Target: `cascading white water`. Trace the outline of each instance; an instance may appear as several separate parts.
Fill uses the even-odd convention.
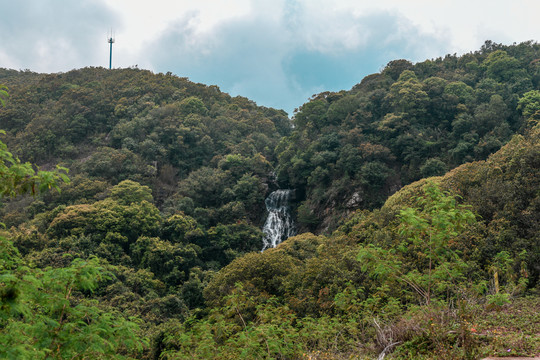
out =
[[[289,201],[293,191],[281,189],[273,192],[269,195],[265,201],[266,208],[269,213],[263,228],[263,251],[271,247],[275,247],[285,239],[296,234],[296,229],[290,212]]]

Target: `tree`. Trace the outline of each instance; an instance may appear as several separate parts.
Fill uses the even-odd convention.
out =
[[[9,97],[8,96],[7,87],[4,85],[0,84],[0,105],[5,106],[5,98]]]
[[[324,124],[326,120],[326,113],[328,105],[325,101],[319,99],[307,103],[303,105],[300,109],[300,111],[295,114],[294,119],[294,123],[299,129],[303,129],[311,127],[315,127],[316,129],[320,129]]]
[[[0,141],[0,198],[6,196],[15,196],[21,194],[30,193],[34,196],[38,192],[53,188],[59,191],[59,185],[60,181],[67,183],[70,181],[67,175],[68,169],[58,166],[55,171],[36,171],[30,163],[22,163],[18,158],[13,156],[7,149],[6,145]],[[1,129],[0,134],[6,134]]]
[[[97,258],[93,257],[87,260],[75,259],[69,267],[37,269],[23,259],[11,240],[0,236],[0,357],[8,359],[35,359],[112,358],[125,358],[125,353],[142,349],[143,342],[137,337],[137,324],[125,319],[117,313],[104,311],[99,308],[94,300],[87,299],[85,295],[94,291],[100,281],[110,278],[111,274],[104,271]],[[68,182],[67,169],[58,167],[56,171],[35,171],[31,164],[21,162],[8,151],[6,145],[0,141],[0,195],[14,196],[27,193],[35,193],[53,188],[59,190],[59,181]]]
[[[137,335],[138,324],[126,319],[115,311],[105,311],[99,308],[94,300],[87,298],[96,288],[100,282],[111,278],[112,274],[105,271],[97,258],[92,257],[87,260],[75,259],[69,267],[37,269],[23,260],[11,240],[0,237],[0,316],[0,357],[10,359],[29,358],[36,359],[55,358],[59,359],[80,357],[101,358],[125,358],[125,354],[140,350],[144,343]]]
[[[153,201],[151,190],[148,186],[143,186],[136,182],[129,180],[124,180],[117,185],[112,188],[110,197],[118,202],[119,204],[128,206],[134,203],[141,203],[142,201],[146,201],[151,204]]]
[[[525,118],[533,125],[540,120],[540,91],[536,90],[532,90],[524,94],[520,99],[518,103],[518,110],[520,110]]]
[[[38,359],[111,358],[119,359],[126,358],[126,354],[142,349],[144,343],[137,335],[138,324],[128,320],[115,311],[109,312],[100,309],[95,300],[90,300],[84,295],[93,292],[100,282],[111,277],[111,273],[105,272],[98,259],[94,257],[87,260],[75,259],[69,267],[56,269],[48,268],[41,270],[27,265],[20,257],[10,240],[0,238],[1,252],[0,265],[0,357],[8,359]]]
[[[58,166],[55,171],[36,171],[30,163],[23,163],[9,152],[6,145],[0,141],[0,198],[6,196],[14,196],[31,192],[34,196],[38,191],[54,188],[59,191],[59,181],[69,183],[69,178],[67,177],[68,169],[63,167]],[[5,104],[3,97],[8,97],[7,89],[4,85],[0,84],[0,103],[3,107]],[[0,130],[0,134],[5,134],[5,131]]]
[[[429,158],[420,169],[420,171],[423,177],[440,176],[444,175],[446,173],[447,169],[446,164],[438,158]]]
[[[403,72],[407,70],[409,70],[413,68],[413,64],[409,61],[404,59],[400,59],[398,60],[394,60],[389,62],[385,67],[382,72],[382,74],[390,76],[393,80],[397,80],[402,73]]]
[[[399,77],[399,78],[390,88],[387,99],[396,111],[402,113],[408,117],[413,117],[420,118],[425,114],[427,105],[429,101],[429,96],[423,89],[422,83],[418,79],[415,73],[410,70],[404,70]]]
[[[394,249],[384,249],[374,246],[367,246],[359,251],[358,260],[364,263],[364,270],[370,269],[372,275],[396,279],[407,284],[429,305],[436,293],[443,294],[453,293],[457,290],[456,285],[463,278],[466,265],[457,251],[452,249],[452,242],[467,225],[475,221],[475,216],[467,205],[457,204],[457,198],[448,192],[443,191],[434,182],[429,182],[423,187],[424,195],[419,196],[416,201],[418,208],[409,207],[400,211],[398,232],[402,238],[400,244]]]
[[[206,114],[207,110],[207,109],[202,100],[196,97],[192,96],[181,101],[179,106],[180,110],[183,115],[193,114],[198,114],[202,115]]]
[[[509,56],[507,52],[502,50],[496,50],[488,55],[487,59],[482,63],[486,68],[486,72],[489,77],[494,79],[498,81],[507,81],[511,80],[515,78],[522,77],[526,76],[526,71],[520,67],[520,63],[516,58]]]

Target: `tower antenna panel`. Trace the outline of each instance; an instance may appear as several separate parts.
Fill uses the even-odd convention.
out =
[[[109,65],[109,69],[113,68],[112,67],[112,45],[115,41],[115,38],[114,40],[112,29],[111,30],[110,36],[108,36],[108,41],[107,41],[110,45],[110,50]]]

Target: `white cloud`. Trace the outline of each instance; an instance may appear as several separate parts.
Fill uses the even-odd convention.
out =
[[[246,96],[263,105],[284,108],[289,112],[299,106],[315,93],[326,90],[338,90],[351,87],[368,74],[376,71],[394,57],[418,57],[429,46],[438,46],[439,40],[420,32],[407,20],[394,13],[384,12],[356,15],[344,10],[332,12],[317,12],[301,3],[289,0],[280,8],[275,8],[275,2],[271,6],[274,16],[268,16],[269,8],[252,7],[248,14],[224,20],[210,28],[203,30],[199,28],[201,12],[192,12],[170,24],[156,41],[149,45],[149,62],[160,71],[170,71],[198,82],[219,85],[223,90],[232,94]]]
[[[38,1],[28,0],[8,1],[0,0],[0,33],[2,37],[0,44],[0,53],[7,54],[8,62],[0,65],[15,68],[28,68],[35,71],[50,72],[66,71],[76,67],[95,65],[100,58],[101,43],[97,41],[100,33],[115,15],[103,5],[92,0],[83,0],[75,2],[62,2],[51,0],[42,0]]]
[[[119,59],[118,66],[130,66],[137,62],[151,66],[145,59],[148,47],[152,44],[161,33],[188,16],[192,22],[190,26],[193,34],[208,31],[223,21],[244,15],[250,11],[250,0],[234,0],[220,1],[200,0],[196,1],[186,0],[154,0],[150,2],[137,0],[103,0],[108,7],[121,15],[122,24],[109,24],[114,29],[117,42],[114,46],[116,51],[125,56]]]
[[[139,0],[90,0],[70,1],[44,0],[0,0],[0,33],[4,34],[0,47],[0,66],[47,72],[65,71],[82,66],[107,66],[109,51],[106,36],[110,28],[114,28],[116,40],[113,51],[113,67],[137,66],[161,72],[171,71],[181,76],[189,76],[192,80],[218,85],[225,91],[246,96],[262,104],[291,109],[298,106],[316,91],[347,89],[367,74],[380,70],[388,60],[403,58],[418,61],[451,53],[462,53],[476,50],[488,39],[505,44],[539,38],[540,24],[537,20],[540,4],[537,0],[404,0],[379,0],[375,2],[352,0],[154,0],[150,2]]]

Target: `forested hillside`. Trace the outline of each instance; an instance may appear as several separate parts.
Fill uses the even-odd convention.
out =
[[[211,308],[205,319],[193,319],[179,327],[175,323],[165,330],[165,347],[172,358],[266,358],[289,359],[302,358],[329,359],[374,358],[391,351],[394,359],[476,359],[489,355],[534,355],[540,353],[540,307],[538,283],[540,271],[540,128],[538,124],[524,136],[517,136],[487,160],[465,164],[443,176],[424,179],[407,186],[389,198],[381,209],[355,212],[336,232],[327,237],[304,233],[260,254],[249,254],[236,260],[216,274],[205,289],[205,299]]]
[[[299,208],[298,219],[305,229],[318,230],[334,229],[344,213],[357,209],[373,209],[382,205],[388,196],[404,185],[425,177],[439,175],[465,162],[484,159],[508,141],[512,135],[526,127],[522,111],[530,99],[537,102],[540,77],[540,45],[525,43],[515,46],[507,46],[486,42],[480,51],[459,56],[453,55],[413,64],[405,60],[393,60],[379,73],[368,76],[350,90],[333,93],[327,92],[316,95],[300,108],[293,118],[294,132],[277,147],[279,181],[295,189],[302,203]]]
[[[186,79],[134,69],[108,71],[104,69],[87,68],[63,74],[40,76],[23,72],[18,77],[6,70],[3,80],[9,88],[10,96],[7,106],[0,114],[0,121],[7,132],[5,141],[16,155],[45,169],[56,163],[70,168],[71,183],[63,188],[61,194],[47,194],[35,201],[25,198],[10,203],[5,209],[4,221],[8,227],[29,220],[29,215],[42,214],[33,224],[48,231],[47,239],[76,238],[93,238],[92,245],[98,247],[107,233],[116,233],[118,238],[101,246],[109,248],[101,256],[117,260],[130,253],[129,245],[143,235],[182,243],[186,235],[190,253],[196,260],[185,271],[202,261],[212,268],[220,268],[239,253],[262,249],[260,227],[264,218],[264,197],[270,187],[274,148],[280,138],[290,132],[289,120],[284,112],[260,107],[242,97],[232,98],[215,87],[192,83]],[[115,225],[103,223],[103,212],[114,214]],[[130,216],[138,216],[137,225],[126,219]],[[88,218],[90,214],[95,214],[95,223]]]
[[[232,97],[215,87],[192,83],[188,79],[131,68],[112,70],[89,68],[51,75],[0,69],[2,89],[0,161],[2,244],[0,260],[0,358],[80,358],[203,359],[330,359],[375,358],[383,353],[398,359],[472,359],[513,349],[512,355],[540,354],[538,285],[540,273],[540,45],[532,42],[509,46],[487,42],[480,51],[460,56],[452,55],[415,64],[402,60],[392,61],[379,73],[368,76],[349,91],[317,93],[289,119],[283,111],[258,106],[244,97]],[[301,234],[261,253],[266,196],[277,188],[295,189],[294,212]]]

